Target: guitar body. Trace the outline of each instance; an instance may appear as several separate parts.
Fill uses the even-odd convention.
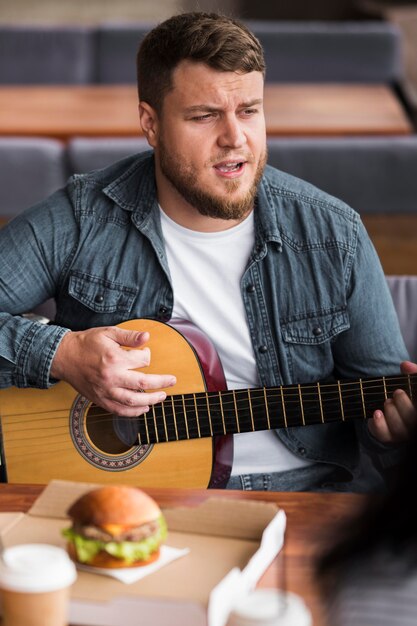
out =
[[[233,453],[232,437],[228,436],[139,445],[136,432],[132,434],[131,420],[109,415],[82,397],[68,384],[61,382],[49,390],[11,388],[0,391],[0,410],[3,446],[2,458],[6,463],[7,481],[14,483],[46,483],[53,479],[106,483],[121,483],[144,487],[223,487],[230,475]],[[133,320],[120,324],[124,328],[150,332],[151,365],[145,369],[147,373],[174,374],[178,380],[175,387],[165,390],[169,395],[221,390],[226,389],[222,367],[213,346],[200,331],[187,322],[177,322],[178,330],[170,325],[150,320]]]

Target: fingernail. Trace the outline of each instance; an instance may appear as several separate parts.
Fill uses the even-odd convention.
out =
[[[176,384],[177,381],[175,377],[172,377],[171,382],[170,380],[170,385],[172,386]]]
[[[158,401],[164,401],[166,398],[166,393],[161,393],[159,396]]]

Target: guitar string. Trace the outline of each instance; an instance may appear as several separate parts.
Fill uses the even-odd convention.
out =
[[[182,397],[185,396],[187,400],[194,402],[194,395],[197,395],[197,400],[204,400],[206,397],[217,400],[218,396],[218,392],[212,392],[204,393],[198,392],[195,394],[179,394],[174,402],[174,406],[178,403],[182,403]],[[25,413],[7,414],[7,417],[27,417],[41,415],[50,415],[52,420],[57,418],[52,415],[61,411],[67,414],[69,410],[65,408],[56,410]],[[284,396],[285,405],[289,407],[299,407],[300,403],[297,389],[287,389]],[[365,389],[366,398],[367,402],[374,397],[381,397],[381,392],[373,393],[374,387],[367,386]],[[103,422],[107,419],[112,420],[115,416],[109,412],[97,413],[95,410],[94,417]],[[312,397],[315,402],[319,402],[316,388],[314,388],[315,393],[311,394],[303,394],[303,402],[308,403]],[[337,396],[331,396],[322,392],[321,397],[323,403],[331,401],[338,405]],[[343,403],[346,404],[354,398],[357,399],[357,395],[344,392],[343,397]],[[232,407],[234,413],[234,400],[228,401],[223,401],[223,407],[228,413]],[[276,401],[281,405],[281,394],[276,395],[269,393],[269,403]],[[333,412],[326,408],[326,415],[336,415],[340,413],[340,407]],[[265,406],[263,398],[255,398],[260,406]],[[246,412],[246,407],[241,407],[240,413],[243,419]],[[236,390],[236,395],[246,395],[245,390]],[[232,391],[224,391],[224,395],[228,394],[232,395]],[[37,421],[36,416],[34,420],[25,420],[27,424],[31,421]],[[94,421],[90,416],[89,420],[92,425]],[[263,389],[256,390],[263,395]],[[90,405],[90,410],[95,407],[98,405]],[[173,396],[169,396],[171,405]],[[25,423],[20,419],[19,424]],[[398,388],[398,385],[394,385],[394,389]],[[233,415],[233,422],[237,418]],[[325,389],[324,384],[320,389]],[[134,417],[125,419],[135,419]],[[159,404],[154,406],[158,408]],[[139,415],[136,419],[140,419]]]
[[[412,381],[415,377],[417,384],[417,374],[404,376],[400,375],[375,379],[363,379],[362,384],[367,397],[374,395],[375,397],[382,396],[381,387],[384,379],[386,383],[392,383],[393,391],[398,388],[401,388],[400,381],[407,387],[409,377]],[[292,398],[296,398],[294,405],[299,405],[299,385],[262,387],[250,388],[251,393],[258,392],[263,395],[266,390],[267,399],[274,400],[281,400],[281,390],[283,391],[285,403],[291,403]],[[334,383],[321,383],[320,386],[321,397],[334,392],[338,396],[338,383],[340,382],[343,394],[343,400],[348,400],[357,395],[355,394],[350,395],[348,387],[360,387],[360,381],[338,381]],[[174,401],[181,402],[183,396],[191,400],[196,396],[197,400],[218,399],[219,391],[197,391],[195,392],[186,392],[183,394],[174,394],[168,396],[166,401],[172,402],[172,397],[174,397]],[[48,411],[42,411],[7,413],[7,417],[46,415],[62,411],[68,413],[68,407],[52,409]],[[318,397],[317,387],[317,383],[301,384],[303,401]],[[229,394],[233,396],[233,391],[237,396],[244,395],[247,399],[248,389],[237,389],[220,391],[223,397]],[[114,416],[108,412],[103,412],[102,416]],[[235,402],[232,397],[229,404],[231,405]],[[228,405],[227,400],[223,402],[224,407]],[[312,394],[305,393],[312,389]],[[99,405],[91,404],[91,408]],[[1,404],[0,402],[0,416],[1,414]],[[277,391],[275,396],[273,391]]]
[[[240,411],[239,421],[243,432],[247,432],[253,430],[251,426],[250,413],[245,410]],[[96,421],[96,423],[104,423],[109,420],[113,422],[114,416],[108,413],[104,413],[102,414],[95,414],[95,417],[100,417]],[[190,430],[189,434],[190,438],[194,439],[199,438],[197,430],[193,425],[191,421],[189,425]],[[56,423],[52,426],[48,426],[41,428],[42,431],[53,430],[56,434],[58,427]],[[331,415],[335,415],[340,416],[340,410],[333,411],[335,412],[326,411],[327,416]],[[147,420],[149,420],[148,425],[153,429],[152,422],[153,418],[149,413],[147,416]],[[271,428],[281,428],[285,425],[281,423],[276,424],[272,423]],[[169,416],[167,416],[167,425],[172,427],[174,423],[174,418],[173,416],[172,421],[170,424]],[[32,438],[35,440],[39,439],[39,428],[37,428],[36,435]],[[229,421],[235,425],[235,416],[234,416],[228,420],[227,425],[229,424]],[[299,407],[300,405],[299,401],[296,401],[291,405]],[[65,424],[60,428],[64,428],[66,437],[67,437],[67,428]],[[290,422],[289,426],[294,425],[301,425],[299,421],[297,421],[296,424]],[[55,421],[58,418],[54,417],[51,417],[46,419]],[[258,428],[254,430],[268,430],[265,424],[265,428]],[[182,419],[183,416],[176,415],[175,419]],[[135,419],[142,419],[144,423],[145,421],[142,415]],[[215,432],[214,435],[219,435],[223,434],[223,432]],[[168,440],[175,441],[176,437],[172,437]],[[14,433],[17,435],[16,439],[18,439],[19,432]],[[205,416],[202,416],[202,420],[207,419]],[[89,423],[92,424],[91,418],[89,418]],[[235,428],[233,428],[231,432],[235,432]],[[186,437],[179,437],[180,439],[184,439]],[[161,440],[164,441],[164,437],[161,437]],[[292,404],[289,400],[288,405]],[[21,426],[22,421],[18,422]],[[293,389],[295,398],[295,390]],[[194,397],[192,393],[190,397]],[[345,399],[349,399],[348,395]],[[316,419],[313,423],[317,423]],[[147,441],[142,442],[147,444]],[[355,398],[358,399],[356,395],[355,394]],[[272,422],[277,421],[273,419]],[[49,433],[45,436],[48,437]],[[380,397],[380,393],[377,395]],[[204,397],[207,394],[203,394]],[[64,420],[66,417],[64,415]],[[279,396],[275,396],[276,398]]]

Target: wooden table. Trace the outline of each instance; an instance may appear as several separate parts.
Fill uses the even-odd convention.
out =
[[[387,85],[333,84],[269,84],[265,85],[265,109],[268,136],[296,136],[315,135],[326,136],[349,135],[403,135],[412,133],[412,126],[394,92]],[[0,86],[0,135],[17,136],[44,136],[67,140],[73,136],[137,136],[140,132],[137,108],[137,92],[135,86],[118,85],[112,86]]]
[[[287,516],[287,531],[284,551],[279,555],[260,580],[259,586],[270,587],[284,587],[302,596],[312,612],[315,626],[325,626],[316,583],[314,579],[314,557],[322,547],[328,545],[337,532],[337,526],[340,521],[354,514],[363,503],[363,497],[350,494],[324,494],[257,492],[170,489],[147,489],[148,493],[156,499],[162,507],[181,505],[194,505],[211,496],[217,495],[274,502],[284,509]],[[44,487],[38,485],[22,485],[0,484],[0,511],[27,511]]]

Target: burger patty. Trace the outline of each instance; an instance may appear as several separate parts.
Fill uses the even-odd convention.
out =
[[[120,542],[125,541],[138,542],[156,533],[160,527],[159,520],[154,520],[135,528],[130,528],[123,532],[117,535],[113,535],[98,527],[91,525],[74,524],[73,528],[75,532],[87,539],[95,540],[105,542],[115,541]]]

